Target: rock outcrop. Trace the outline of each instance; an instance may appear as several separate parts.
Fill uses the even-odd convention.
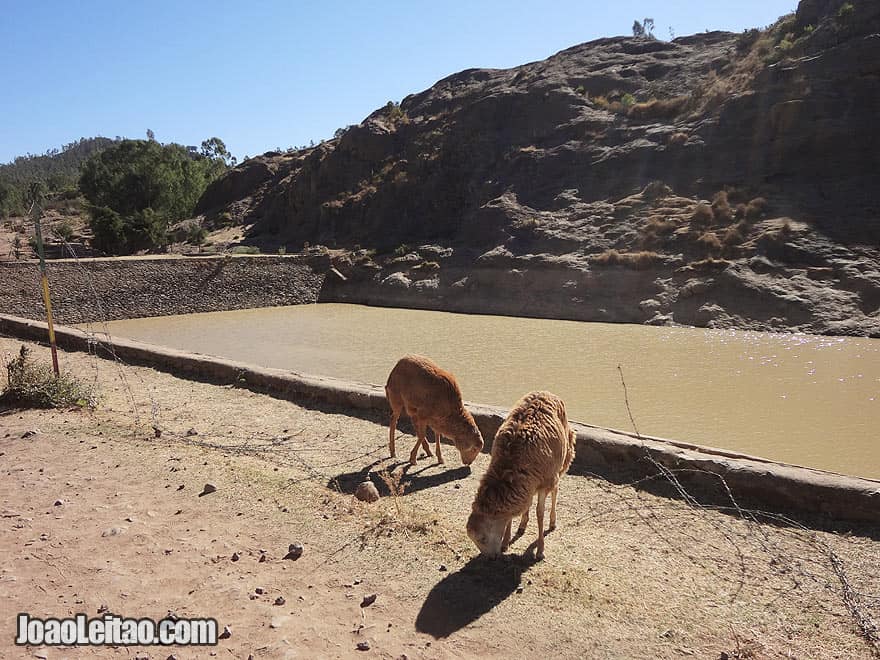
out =
[[[506,70],[470,69],[445,78],[427,90],[380,109],[330,142],[289,154],[274,152],[247,161],[209,188],[197,209],[209,218],[222,212],[251,227],[251,237],[264,236],[297,248],[306,243],[379,252],[348,257],[346,282],[334,281],[322,295],[365,302],[595,320],[724,326],[880,336],[880,134],[875,119],[880,109],[880,4],[865,1],[803,0],[796,12],[764,31],[712,32],[665,41],[621,37],[602,39],[570,48],[545,60]]]

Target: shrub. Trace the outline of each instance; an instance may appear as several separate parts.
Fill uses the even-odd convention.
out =
[[[192,245],[200,246],[205,243],[207,236],[207,229],[196,223],[192,223],[187,228],[185,241]]]
[[[585,96],[586,94],[586,90],[584,86],[583,85],[579,85],[575,90],[575,91],[578,95]]]
[[[53,233],[64,242],[69,242],[75,232],[70,222],[65,220],[59,223],[53,227]]]
[[[394,251],[394,256],[399,257],[403,256],[409,253],[412,249],[406,244],[400,244]]]
[[[621,97],[620,102],[625,109],[628,109],[636,103],[635,99],[633,95],[628,92]]]
[[[747,205],[745,211],[745,217],[750,220],[754,220],[760,218],[765,213],[767,206],[767,200],[762,197],[758,197],[751,200]]]
[[[733,217],[728,199],[728,195],[726,191],[719,191],[713,198],[711,206],[715,220],[719,222],[726,223],[731,221]]]
[[[645,102],[633,103],[629,108],[627,113],[629,117],[637,119],[658,118],[671,118],[676,116],[685,110],[690,100],[690,96],[685,95],[664,99],[651,99]]]
[[[593,257],[592,262],[597,265],[604,266],[612,266],[619,265],[629,267],[638,270],[648,268],[662,261],[662,257],[658,253],[651,251],[644,251],[628,253],[619,251],[615,249],[609,249],[595,257]]]
[[[688,134],[683,132],[678,132],[671,135],[667,140],[667,144],[671,146],[681,146],[685,144],[689,138]]]
[[[842,5],[841,5],[837,13],[836,17],[838,21],[843,22],[849,19],[852,15],[854,11],[854,5],[850,2],[846,2]]]
[[[714,215],[712,207],[704,203],[698,203],[694,209],[691,219],[691,224],[695,227],[707,227],[711,225],[714,219]]]
[[[95,389],[93,385],[86,384],[66,372],[56,377],[52,369],[47,365],[38,363],[32,359],[28,348],[23,345],[18,356],[7,363],[7,386],[0,396],[0,403],[29,408],[54,408],[74,406],[95,408],[96,402]]]
[[[730,247],[741,244],[745,239],[749,231],[749,225],[746,221],[741,221],[727,229],[724,235],[723,242],[726,247]]]
[[[722,247],[722,243],[715,232],[705,232],[697,239],[697,243],[701,246],[710,251],[720,251]]]

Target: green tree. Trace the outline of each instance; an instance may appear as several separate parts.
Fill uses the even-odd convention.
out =
[[[210,155],[192,153],[183,146],[175,144],[162,145],[155,141],[126,140],[91,157],[83,166],[78,186],[91,206],[91,222],[96,247],[108,253],[121,254],[144,249],[155,250],[168,244],[167,231],[170,223],[190,216],[197,201],[209,183],[226,169],[225,162],[215,149]]]

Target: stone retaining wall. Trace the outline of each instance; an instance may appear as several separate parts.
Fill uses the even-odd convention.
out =
[[[130,318],[298,304],[316,302],[324,279],[324,269],[313,267],[314,260],[299,255],[279,256],[143,257],[133,258],[58,260],[47,262],[54,316],[57,322],[71,324]],[[0,262],[0,312],[35,319],[46,318],[41,296],[39,268],[36,261]]]
[[[727,487],[738,502],[770,511],[792,513],[809,521],[837,525],[844,522],[875,526],[880,524],[880,481],[839,475],[819,470],[788,465],[726,451],[650,437],[636,437],[627,433],[574,423],[577,434],[577,460],[571,471],[583,474],[592,473],[613,479],[631,479],[659,474],[658,464],[675,471],[676,477],[693,493],[697,489],[708,498],[732,506],[727,493]],[[147,365],[176,375],[225,384],[233,383],[276,396],[303,403],[314,402],[342,407],[356,414],[387,418],[389,412],[383,389],[379,386],[266,368],[117,338],[100,346],[109,353],[110,347],[125,362]],[[0,314],[0,333],[33,340],[46,341],[46,324]],[[505,409],[468,403],[485,439],[490,441],[507,413]],[[69,350],[88,350],[91,338],[79,330],[60,327],[55,330],[59,346]]]

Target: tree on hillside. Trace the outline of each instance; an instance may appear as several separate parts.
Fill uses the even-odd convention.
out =
[[[92,228],[95,246],[107,253],[124,254],[145,249],[154,250],[164,247],[168,241],[167,231],[171,223],[189,216],[208,184],[227,168],[225,160],[214,151],[211,156],[194,154],[179,144],[162,145],[155,141],[126,140],[94,156],[83,165],[78,187],[89,202]]]
[[[101,137],[96,138],[84,138],[65,145],[60,149],[48,149],[44,155],[29,154],[15,158],[12,162],[0,165],[0,217],[11,215],[22,215],[27,212],[26,201],[31,184],[37,181],[45,185],[47,195],[64,192],[76,186],[81,164],[94,154],[113,144],[113,140]]]
[[[224,142],[219,137],[212,137],[202,142],[200,151],[201,155],[208,159],[221,162],[228,167],[234,167],[238,160],[228,151]]]
[[[638,38],[655,39],[653,32],[655,24],[653,18],[646,18],[641,22],[635,20],[632,27],[633,36]]]

